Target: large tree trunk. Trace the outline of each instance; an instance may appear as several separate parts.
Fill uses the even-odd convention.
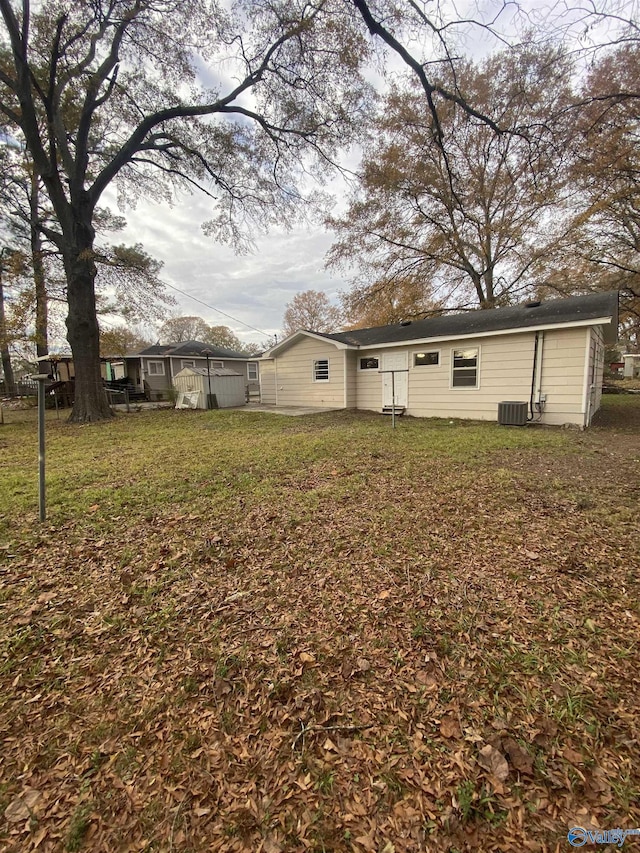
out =
[[[39,177],[33,170],[31,178],[30,209],[30,227],[31,250],[36,302],[36,316],[35,329],[37,357],[48,355],[48,310],[46,284],[42,256],[42,241],[40,232],[37,226],[39,219]]]
[[[96,269],[93,257],[93,227],[79,224],[75,235],[80,237],[73,248],[64,253],[67,284],[68,316],[66,322],[75,370],[75,399],[70,421],[82,423],[104,420],[113,416],[107,401],[100,370],[99,343],[99,328],[97,320],[95,297],[95,283]]]
[[[2,260],[0,257],[0,352],[4,376],[5,390],[8,395],[13,396],[17,393],[8,344],[5,315],[4,298],[4,291],[2,281]]]

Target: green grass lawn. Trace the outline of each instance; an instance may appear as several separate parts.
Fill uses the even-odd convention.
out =
[[[640,662],[639,541],[640,396],[606,398],[599,426],[585,433],[551,428],[505,428],[492,424],[402,419],[394,433],[383,416],[342,412],[295,418],[247,412],[148,412],[121,416],[106,425],[75,426],[47,414],[47,523],[37,522],[37,438],[34,412],[8,412],[0,432],[0,815],[0,848],[9,851],[396,851],[564,851],[569,827],[640,827],[640,735],[637,680]]]

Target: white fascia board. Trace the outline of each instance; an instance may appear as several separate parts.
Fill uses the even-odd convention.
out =
[[[403,341],[390,341],[383,343],[364,345],[348,348],[359,348],[367,351],[377,349],[402,346],[414,346],[466,339],[472,339],[496,336],[526,333],[559,329],[574,328],[609,324],[612,320],[611,316],[589,320],[577,321],[555,324],[546,324],[529,327],[520,327],[509,329],[432,337],[426,337]]]
[[[287,348],[295,343],[300,339],[306,337],[310,338],[334,345],[338,349],[352,349],[357,348],[329,338],[321,334],[303,330],[299,330],[263,354],[263,358],[272,358]]]

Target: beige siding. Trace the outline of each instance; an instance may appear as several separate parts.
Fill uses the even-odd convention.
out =
[[[393,351],[407,351],[409,358],[409,385],[407,414],[418,417],[447,417],[497,420],[498,404],[502,401],[530,401],[535,341],[535,332],[524,332],[431,344],[396,347]],[[546,395],[547,401],[541,422],[554,424],[573,423],[583,425],[582,399],[584,383],[586,329],[552,330],[544,333],[541,393]],[[452,354],[454,349],[479,348],[479,388],[453,388],[451,384]],[[382,377],[375,371],[356,370],[358,408],[380,411],[382,403]],[[439,350],[439,365],[413,366],[414,352]],[[381,359],[385,350],[375,350],[368,353],[363,349],[358,356],[375,355]]]
[[[259,372],[260,380],[260,402],[267,405],[276,405],[276,380],[275,359],[265,359],[260,361],[260,368]]]
[[[591,330],[589,346],[589,361],[587,381],[586,396],[588,403],[585,420],[589,424],[601,405],[602,389],[604,369],[604,356],[605,346],[603,330],[599,327]]]
[[[346,374],[346,389],[345,404],[346,408],[357,408],[357,377],[356,372],[358,364],[358,353],[351,351],[343,351]]]
[[[385,353],[407,352],[409,365],[407,414],[418,417],[468,418],[496,421],[501,401],[522,401],[528,404],[531,398],[536,332],[518,332],[430,344],[393,346],[371,350],[340,350],[328,342],[309,338],[299,340],[277,357],[261,362],[262,392],[263,402],[281,405],[304,405],[341,408],[345,406],[377,411],[382,409],[382,376],[376,369],[360,370],[360,359],[375,355],[381,365]],[[585,389],[589,371],[588,357],[592,336],[591,328],[555,329],[540,333],[540,392],[546,400],[542,416],[535,419],[548,424],[585,424]],[[476,388],[453,388],[452,383],[452,361],[454,349],[478,348],[479,354],[479,382]],[[595,383],[601,380],[602,331],[593,331]],[[314,382],[313,365],[318,358],[329,360],[330,378],[328,382]],[[439,364],[414,366],[414,353],[434,350],[439,352]],[[599,392],[593,397],[593,405],[599,404]]]
[[[469,339],[422,346],[413,345],[395,349],[409,353],[409,381],[407,414],[418,417],[448,417],[496,420],[498,403],[504,400],[529,400],[533,359],[534,336],[525,334],[490,338]],[[461,348],[478,348],[480,355],[479,376],[480,388],[451,388],[452,351]],[[358,372],[358,407],[380,411],[382,403],[382,377],[374,371],[359,371]],[[414,353],[423,351],[438,351],[439,365],[414,366]],[[382,358],[384,349],[369,353]]]
[[[546,395],[543,423],[560,425],[570,423],[583,426],[585,422],[585,402],[584,398],[585,378],[585,360],[587,356],[587,343],[590,339],[590,328],[577,328],[545,331],[541,381],[541,392]]]
[[[381,411],[383,403],[382,398],[382,375],[374,369],[360,370],[360,360],[369,357],[373,357],[378,358],[380,366],[382,365],[382,355],[381,351],[368,351],[364,349],[357,353],[356,368],[357,400],[357,408],[377,411]]]
[[[309,338],[303,338],[275,358],[277,376],[277,404],[284,406],[311,406],[331,408],[343,408],[345,404],[345,388],[344,351],[327,342]],[[314,382],[313,374],[314,360],[327,359],[329,363],[329,382]]]

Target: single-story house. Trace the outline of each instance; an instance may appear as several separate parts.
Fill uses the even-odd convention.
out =
[[[69,353],[51,353],[41,358],[51,363],[53,372],[53,377],[55,381],[64,382],[73,382],[75,379],[75,366],[73,360],[73,356]],[[124,375],[122,360],[114,357],[100,357],[100,366],[101,376],[104,381],[112,381],[122,378]]]
[[[145,392],[152,400],[169,396],[172,391],[174,377],[182,370],[193,367],[228,369],[241,374],[244,378],[247,399],[258,399],[260,391],[259,378],[259,361],[257,357],[195,341],[188,341],[178,343],[150,346],[136,353],[125,356],[126,372],[129,379],[137,391]]]
[[[299,330],[264,353],[260,360],[261,401],[274,406],[302,406],[389,411],[392,406],[412,416],[498,420],[500,403],[525,403],[526,419],[547,424],[588,426],[600,405],[605,347],[617,340],[618,292],[604,292],[496,309],[472,311],[399,324],[327,334]]]

